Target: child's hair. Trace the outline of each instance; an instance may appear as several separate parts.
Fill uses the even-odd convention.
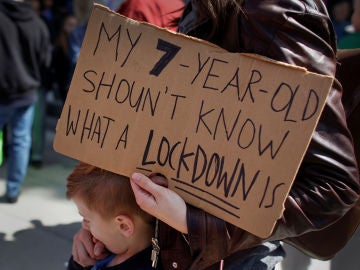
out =
[[[142,217],[144,221],[148,223],[153,222],[154,218],[140,208],[137,204],[131,187],[129,178],[91,165],[81,162],[74,168],[74,169],[67,179],[67,190],[66,195],[69,200],[75,196],[80,196],[81,198],[89,209],[97,212],[104,218],[109,218],[114,217],[119,214],[127,215],[131,217],[135,215]]]

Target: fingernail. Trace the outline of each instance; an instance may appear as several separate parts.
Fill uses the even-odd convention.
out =
[[[97,256],[99,256],[100,255],[102,251],[99,247],[95,247],[94,251],[94,255]]]
[[[132,175],[132,179],[136,181],[140,179],[141,177],[142,176],[138,173],[133,173]]]

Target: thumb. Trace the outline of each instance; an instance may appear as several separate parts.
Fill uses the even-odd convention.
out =
[[[98,257],[102,255],[106,252],[105,247],[103,243],[99,241],[97,241],[94,245],[94,253],[95,257]]]
[[[164,189],[164,187],[158,185],[152,182],[149,178],[144,175],[140,173],[134,173],[131,177],[131,186],[133,190],[135,197],[136,201],[140,208],[141,208],[152,215],[152,208],[156,207],[157,203],[157,200],[160,195],[160,190],[158,189]]]
[[[132,182],[138,186],[138,188],[142,189],[142,192],[147,192],[149,196],[150,195],[156,195],[158,189],[158,185],[154,183],[146,176],[140,173],[133,173],[131,177]]]

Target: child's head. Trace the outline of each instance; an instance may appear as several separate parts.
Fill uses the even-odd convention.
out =
[[[107,248],[111,251],[118,254],[127,248],[127,243],[130,245],[134,236],[140,233],[152,234],[153,230],[153,226],[154,218],[139,208],[137,204],[131,187],[129,178],[80,162],[73,171],[67,178],[67,197],[75,202],[80,214],[83,218],[83,227],[87,230],[91,232],[96,239],[104,243]],[[147,238],[149,242],[151,237],[144,236],[141,238]]]

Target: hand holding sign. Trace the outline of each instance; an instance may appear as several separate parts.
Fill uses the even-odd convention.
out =
[[[145,211],[156,217],[180,232],[187,234],[188,233],[186,219],[186,205],[184,201],[178,194],[171,190],[167,188],[154,183],[148,178],[142,174],[138,173],[134,173],[131,178],[131,185],[135,195],[138,205]]]
[[[270,235],[276,221],[282,215],[284,203],[323,107],[333,78],[308,72],[304,69],[272,61],[255,55],[231,53],[211,44],[131,20],[109,11],[99,6],[95,6],[89,21],[82,49],[61,117],[58,123],[54,146],[58,152],[111,171],[129,176],[135,171],[147,173],[158,172],[169,178],[169,187],[189,203],[261,237]]]

